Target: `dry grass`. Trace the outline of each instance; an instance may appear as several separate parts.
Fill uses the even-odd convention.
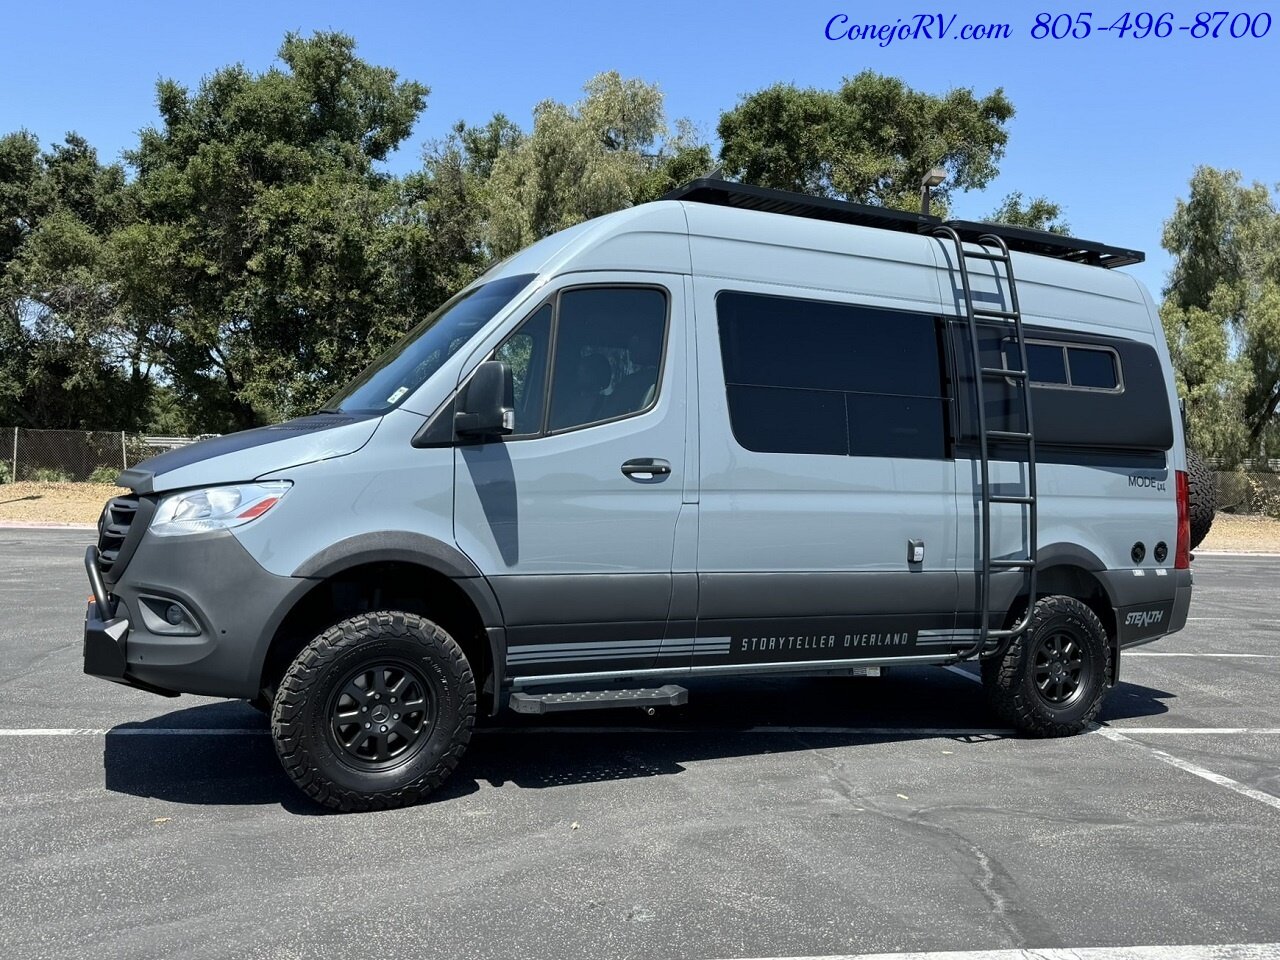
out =
[[[77,524],[95,524],[106,500],[125,492],[112,484],[20,482],[0,485],[0,525],[10,522],[28,523]]]
[[[106,500],[123,492],[121,488],[106,484],[78,483],[40,483],[25,482],[0,485],[0,525],[10,522],[24,523],[91,524],[96,522]],[[1204,551],[1280,552],[1280,521],[1262,516],[1245,516],[1219,513],[1208,536],[1198,549]]]
[[[1218,513],[1209,533],[1196,551],[1230,551],[1280,553],[1280,520],[1258,515],[1238,515]]]

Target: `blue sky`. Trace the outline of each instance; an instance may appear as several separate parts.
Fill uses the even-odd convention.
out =
[[[304,2],[223,0],[219,3],[64,1],[56,3],[4,3],[0,36],[0,132],[26,127],[47,143],[74,128],[110,159],[132,144],[139,129],[155,121],[154,83],[163,76],[194,86],[203,75],[236,60],[255,70],[270,66],[286,30],[340,29],[357,37],[360,55],[432,87],[427,109],[408,143],[390,162],[398,172],[417,166],[422,143],[443,134],[456,119],[482,121],[498,110],[527,125],[533,105],[544,97],[572,101],[592,74],[611,68],[661,84],[671,116],[687,116],[712,138],[719,114],[744,94],[779,80],[830,88],[863,68],[898,75],[915,87],[934,92],[967,85],[982,93],[1002,85],[1017,108],[1000,177],[982,194],[960,195],[956,215],[978,217],[989,213],[1007,191],[1046,195],[1064,204],[1075,235],[1145,250],[1149,263],[1131,269],[1158,294],[1170,262],[1159,246],[1161,226],[1198,163],[1239,169],[1247,180],[1280,181],[1280,126],[1277,105],[1280,17],[1264,39],[1192,39],[1185,33],[1141,40],[1097,32],[1084,40],[1031,40],[1036,13],[1092,9],[1094,26],[1108,25],[1138,4],[1076,0],[1071,5],[975,0],[912,2],[745,2],[727,4],[566,2],[562,3]],[[823,27],[834,14],[886,23],[934,12],[957,16],[956,24],[1009,22],[1014,36],[1001,42],[900,41],[883,48],[873,43],[826,40]],[[1176,25],[1190,25],[1202,3],[1165,0],[1152,10],[1173,12]],[[1268,4],[1232,2],[1232,11],[1263,12]]]

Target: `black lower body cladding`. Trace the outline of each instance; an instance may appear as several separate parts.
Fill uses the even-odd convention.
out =
[[[256,697],[263,658],[277,626],[296,600],[315,584],[311,579],[276,576],[260,566],[228,531],[169,538],[148,536],[111,590],[114,606],[110,616],[117,621],[127,620],[127,631],[115,626],[113,639],[124,663],[124,676],[112,678],[150,689],[239,698]],[[143,598],[175,601],[191,614],[199,633],[181,635],[150,632],[143,618]],[[90,663],[90,638],[97,664],[101,664],[102,640],[91,636],[86,626],[86,671],[102,677],[101,668]]]

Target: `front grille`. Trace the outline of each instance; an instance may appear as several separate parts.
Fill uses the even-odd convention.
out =
[[[118,559],[138,510],[139,498],[134,494],[111,499],[106,505],[98,522],[99,569],[105,574],[111,571]]]

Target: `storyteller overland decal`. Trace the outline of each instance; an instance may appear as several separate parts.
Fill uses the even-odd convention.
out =
[[[840,650],[900,648],[910,646],[914,640],[914,633],[910,631],[895,632],[880,632],[810,635],[756,636],[738,638],[736,644],[737,652],[745,654],[778,653],[808,651]]]

